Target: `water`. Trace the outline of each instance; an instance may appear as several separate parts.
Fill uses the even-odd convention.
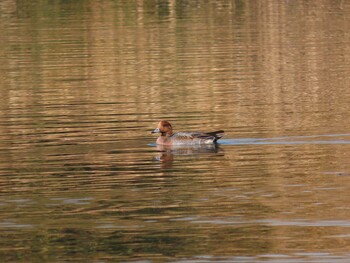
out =
[[[235,1],[43,1],[19,1],[8,0],[0,2],[0,200],[0,258],[6,262],[60,262],[64,261],[113,262],[347,262],[350,257],[350,181],[349,84],[350,78],[349,20],[350,6],[346,1],[267,1],[259,2]],[[217,147],[161,147],[154,144],[156,138],[149,133],[161,118],[169,120],[176,130],[225,130],[226,134]]]

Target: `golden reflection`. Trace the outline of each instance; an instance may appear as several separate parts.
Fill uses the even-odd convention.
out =
[[[349,4],[345,1],[322,0],[318,1],[174,1],[22,1],[0,0],[0,191],[0,227],[7,228],[2,251],[10,262],[26,257],[33,247],[42,248],[42,258],[31,255],[32,261],[40,261],[54,254],[53,260],[71,260],[61,255],[82,257],[92,254],[88,261],[99,261],[97,254],[128,258],[129,254],[138,253],[133,259],[144,259],[146,254],[160,261],[174,260],[163,251],[187,259],[194,255],[233,256],[326,251],[330,253],[347,253],[350,246],[348,228],[350,213],[348,207],[349,196],[350,150],[347,144],[223,145],[219,147],[156,147],[157,152],[147,145],[151,140],[148,131],[156,120],[165,118],[191,130],[225,129],[228,138],[270,138],[286,136],[348,133],[350,105],[349,80]],[[31,224],[30,233],[13,230]],[[15,237],[23,245],[13,252]],[[85,205],[73,201],[90,197]],[[337,136],[339,140],[349,141],[348,136]],[[75,250],[71,251],[73,241],[77,241]]]

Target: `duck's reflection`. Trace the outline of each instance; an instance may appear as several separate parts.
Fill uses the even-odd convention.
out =
[[[160,154],[154,158],[164,164],[170,165],[176,158],[176,157],[185,156],[195,156],[208,154],[211,155],[218,155],[223,156],[224,154],[223,150],[220,148],[218,144],[206,144],[202,145],[179,145],[175,146],[161,145],[156,145],[157,150]]]

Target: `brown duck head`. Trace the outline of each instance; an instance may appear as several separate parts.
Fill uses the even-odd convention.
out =
[[[151,132],[154,133],[161,133],[161,136],[171,136],[173,133],[171,124],[167,121],[163,121],[165,120],[159,122],[157,128]]]

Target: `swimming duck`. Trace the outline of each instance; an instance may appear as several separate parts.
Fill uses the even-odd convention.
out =
[[[224,131],[222,130],[211,132],[178,132],[174,133],[171,124],[167,121],[159,121],[157,128],[151,132],[153,133],[158,133],[162,134],[157,139],[156,143],[160,145],[191,145],[210,144],[214,144],[224,135]]]

